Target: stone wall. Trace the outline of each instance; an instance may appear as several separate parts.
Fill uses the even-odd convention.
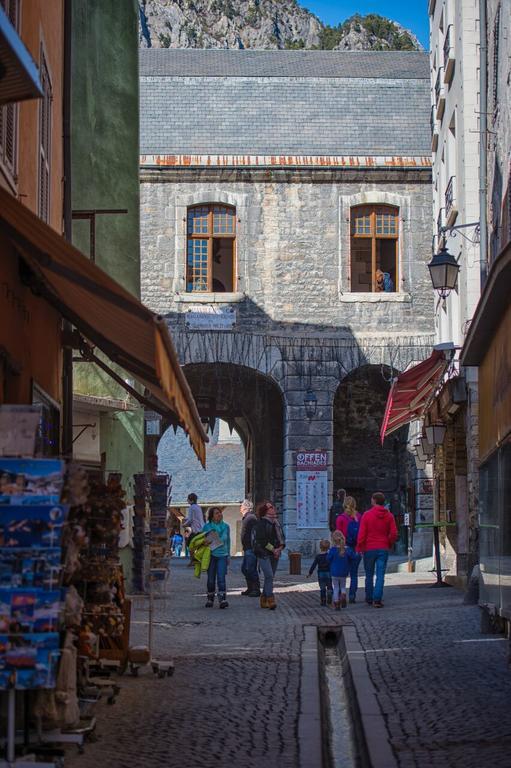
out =
[[[257,371],[273,381],[282,393],[284,408],[283,441],[283,489],[281,511],[290,547],[311,553],[325,529],[297,529],[295,465],[297,450],[326,449],[330,496],[333,488],[334,448],[334,401],[340,383],[349,372],[370,365],[379,407],[371,412],[373,449],[377,451],[377,427],[383,415],[384,399],[379,390],[388,388],[389,372],[402,369],[430,354],[433,341],[433,299],[426,265],[431,253],[431,191],[429,170],[326,171],[268,170],[168,169],[142,172],[141,201],[142,261],[142,301],[167,318],[183,364],[210,364],[213,378],[217,366],[223,363]],[[186,206],[214,201],[236,206],[238,279],[234,294],[185,294]],[[400,262],[399,291],[393,294],[353,294],[349,292],[350,207],[363,203],[386,203],[400,207]],[[192,331],[184,324],[187,311],[205,304],[234,307],[236,324],[230,331]],[[316,415],[308,420],[303,403],[306,390],[313,389],[318,401]],[[361,450],[360,464],[369,461]]]

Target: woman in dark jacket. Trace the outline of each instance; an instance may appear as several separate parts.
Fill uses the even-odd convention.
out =
[[[261,608],[268,608],[273,611],[276,607],[273,589],[273,578],[277,568],[279,558],[285,546],[285,541],[283,532],[277,517],[276,509],[270,501],[266,501],[258,505],[257,511],[258,521],[254,529],[254,547],[264,578],[263,590],[260,599]]]
[[[331,532],[336,531],[336,523],[337,517],[343,513],[343,507],[346,495],[346,491],[343,489],[339,489],[335,491],[332,505],[330,509],[329,518],[329,528]]]

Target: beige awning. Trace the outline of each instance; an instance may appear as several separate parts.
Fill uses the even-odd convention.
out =
[[[182,370],[165,320],[153,313],[108,275],[7,192],[0,188],[0,224],[40,281],[41,294],[93,344],[105,353],[111,360],[130,373],[149,391],[154,401],[154,409],[164,414],[173,413],[189,436],[192,445],[201,462],[205,465],[205,444],[207,440],[194,400]]]

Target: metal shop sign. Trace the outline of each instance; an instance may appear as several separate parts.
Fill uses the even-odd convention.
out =
[[[310,452],[298,452],[296,459],[296,485],[297,507],[297,528],[325,528],[328,524],[328,455],[326,450],[319,450]]]
[[[194,330],[228,330],[232,329],[236,322],[236,310],[230,307],[218,307],[217,306],[199,306],[189,310],[185,315],[185,323],[187,328]]]

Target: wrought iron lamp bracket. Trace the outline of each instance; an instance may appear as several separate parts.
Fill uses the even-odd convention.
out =
[[[472,223],[450,226],[444,226],[440,227],[439,232],[442,235],[448,235],[454,238],[459,234],[466,240],[472,244],[478,244],[480,241],[480,222],[472,222]],[[471,228],[475,229],[471,238],[461,230]]]

